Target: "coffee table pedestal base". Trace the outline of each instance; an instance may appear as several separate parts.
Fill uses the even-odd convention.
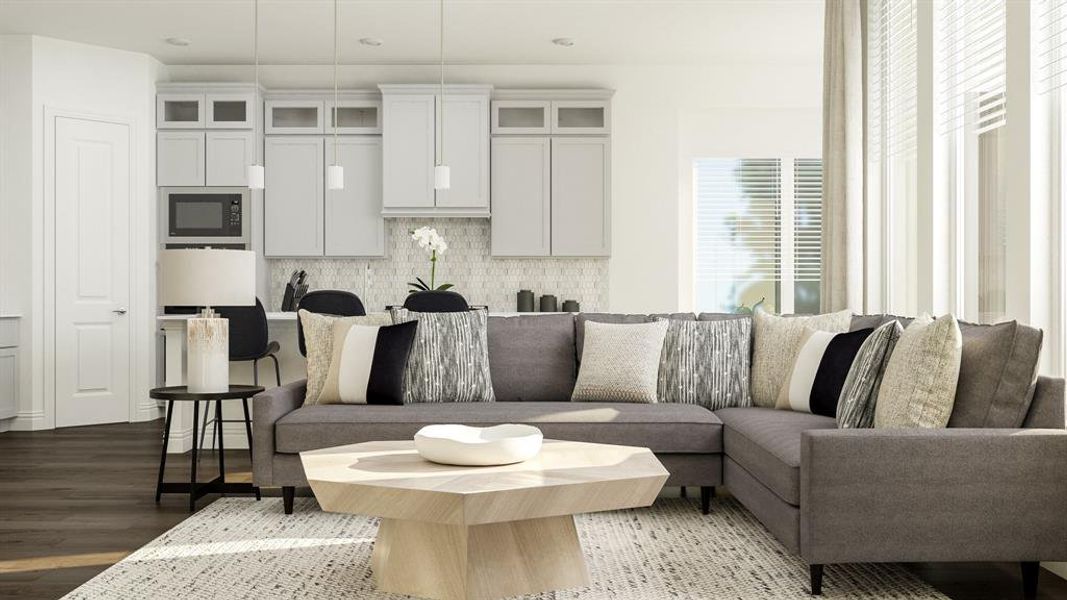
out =
[[[445,600],[491,600],[510,596],[586,586],[590,581],[572,515],[468,526],[382,518],[372,555],[372,569],[376,584],[381,591]]]

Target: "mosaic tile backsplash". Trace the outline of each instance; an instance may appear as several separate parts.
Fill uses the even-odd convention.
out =
[[[565,259],[547,258],[515,259],[490,257],[490,224],[488,219],[386,219],[386,259],[340,259],[310,258],[269,260],[270,285],[268,310],[279,310],[284,293],[285,285],[294,269],[307,270],[310,289],[336,289],[352,291],[361,298],[369,311],[381,311],[387,305],[402,304],[408,289],[407,283],[418,275],[428,282],[430,269],[429,255],[411,239],[409,232],[421,226],[433,226],[446,240],[449,249],[437,262],[437,284],[449,283],[473,305],[487,305],[493,312],[512,312],[516,310],[516,294],[521,289],[531,289],[537,298],[544,294],[554,294],[560,302],[570,299],[580,301],[581,311],[608,311],[608,260],[603,258]]]

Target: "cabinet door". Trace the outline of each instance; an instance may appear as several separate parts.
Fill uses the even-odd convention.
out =
[[[323,213],[324,195],[324,170],[323,139],[318,136],[267,137],[265,144],[264,237],[264,252],[266,256],[322,256],[324,249]]]
[[[205,132],[169,131],[159,131],[157,135],[157,154],[156,158],[157,168],[157,186],[205,186]]]
[[[550,133],[551,103],[547,101],[502,100],[492,102],[492,118],[491,133],[496,134],[546,134]]]
[[[552,101],[552,134],[609,134],[611,127],[611,121],[610,102],[606,100],[575,100],[571,101]]]
[[[315,100],[275,100],[265,102],[265,134],[309,134],[322,133],[324,129],[323,124],[324,102]]]
[[[169,93],[157,94],[157,129],[192,129],[203,128],[205,123],[204,104],[205,98],[203,94]]]
[[[0,348],[0,419],[13,418],[17,413],[19,388],[18,383],[18,348]]]
[[[552,256],[606,256],[610,254],[611,227],[610,222],[610,144],[607,138],[552,138]]]
[[[342,100],[337,101],[336,110],[333,100],[326,100],[325,105],[325,120],[324,129],[326,134],[333,134],[335,127],[338,134],[378,134],[382,133],[381,110],[381,102],[377,100]]]
[[[436,191],[436,206],[440,208],[468,208],[483,209],[488,214],[489,206],[489,99],[485,96],[446,94],[443,109],[443,133],[442,162],[450,167],[450,189]]]
[[[387,212],[391,208],[417,208],[430,209],[434,207],[435,114],[435,98],[433,94],[388,94],[383,97],[383,207]]]
[[[332,139],[326,138],[326,164],[340,164],[344,170],[344,190],[327,190],[325,212],[325,255],[330,256],[384,256],[385,246],[384,219],[382,215],[382,138],[375,137],[351,137],[338,139],[336,150],[339,160],[335,163],[335,145]]]
[[[206,181],[208,186],[247,186],[247,167],[255,163],[255,136],[253,131],[212,131],[206,133]]]
[[[496,256],[547,256],[550,252],[551,203],[550,190],[550,140],[546,137],[494,137],[491,142],[492,179],[491,255]]]
[[[230,94],[217,93],[205,95],[206,112],[206,121],[205,126],[209,128],[228,129],[253,129],[254,104],[256,100],[256,94]]]

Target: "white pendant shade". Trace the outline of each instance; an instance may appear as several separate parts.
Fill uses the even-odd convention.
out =
[[[247,167],[247,180],[249,189],[258,190],[264,189],[265,185],[265,173],[263,165],[251,165]]]
[[[438,190],[446,190],[450,188],[450,167],[446,165],[436,165],[434,171],[434,187]]]
[[[344,170],[342,166],[338,165],[330,165],[327,169],[327,188],[333,190],[339,190],[344,189]]]

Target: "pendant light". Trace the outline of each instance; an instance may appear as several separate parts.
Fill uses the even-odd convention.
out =
[[[257,140],[255,147],[255,164],[248,166],[246,175],[248,188],[254,190],[262,190],[265,186],[265,176],[264,169],[259,159],[260,145]],[[255,84],[253,108],[253,122],[256,123],[256,110],[259,103],[259,66],[258,43],[258,0],[254,0],[254,12],[253,45],[255,68]]]
[[[446,190],[450,188],[450,169],[444,162],[444,106],[445,91],[444,86],[444,0],[440,0],[439,39],[440,82],[439,95],[439,107],[437,123],[438,138],[440,142],[440,154],[434,170],[434,187],[438,190]]]
[[[327,188],[333,190],[340,190],[344,188],[344,176],[343,167],[339,165],[340,157],[338,146],[338,73],[339,51],[339,17],[338,0],[334,0],[334,57],[333,70],[334,100],[331,114],[333,130],[334,157],[333,164],[327,167]]]

